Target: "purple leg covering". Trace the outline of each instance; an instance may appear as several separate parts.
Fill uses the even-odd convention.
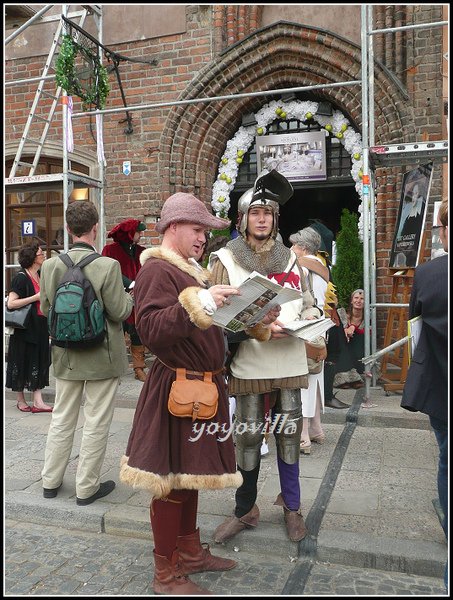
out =
[[[299,461],[291,465],[286,463],[278,456],[277,457],[278,467],[281,491],[283,499],[287,508],[292,511],[297,511],[300,507],[300,496],[299,473]]]

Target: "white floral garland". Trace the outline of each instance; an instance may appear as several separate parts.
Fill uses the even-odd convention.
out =
[[[352,157],[351,175],[355,182],[355,187],[361,199],[361,203],[359,207],[359,232],[363,231],[362,213],[363,201],[362,176],[362,136],[350,127],[350,123],[340,111],[334,110],[332,116],[317,115],[318,102],[296,100],[284,103],[280,100],[274,100],[261,108],[254,116],[257,124],[246,127],[241,126],[232,139],[228,141],[218,169],[218,176],[213,186],[211,204],[217,216],[226,216],[230,207],[230,194],[234,187],[243,157],[253,144],[256,135],[265,135],[266,127],[277,118],[284,119],[296,119],[303,121],[310,119],[314,120],[323,128],[338,138]]]

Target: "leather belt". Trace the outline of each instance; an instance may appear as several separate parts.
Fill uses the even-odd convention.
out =
[[[205,373],[206,372],[202,372],[194,371],[186,369],[186,374],[193,375],[201,377],[204,377]],[[215,375],[225,371],[225,367],[220,368],[214,371],[209,371],[206,373],[212,373],[210,374]],[[158,360],[166,367],[176,372],[176,368],[169,366],[158,357],[156,356],[157,360]]]

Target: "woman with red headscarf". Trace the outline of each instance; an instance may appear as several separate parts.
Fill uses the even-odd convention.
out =
[[[140,267],[140,256],[145,247],[138,244],[142,231],[146,230],[146,225],[142,222],[136,219],[128,219],[121,222],[117,225],[109,232],[107,237],[114,239],[113,243],[107,244],[102,251],[102,255],[115,259],[120,263],[124,286],[127,291],[132,291],[135,284],[135,280]],[[135,378],[143,382],[145,381],[146,375],[144,370],[145,366],[145,356],[144,347],[137,333],[135,326],[135,313],[133,311],[129,318],[123,323],[123,330],[130,335],[130,344],[133,366],[135,373]]]

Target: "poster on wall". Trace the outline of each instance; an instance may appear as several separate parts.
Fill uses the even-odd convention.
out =
[[[257,162],[258,175],[264,170],[269,172],[274,169],[283,175],[290,181],[302,181],[307,180],[312,181],[323,180],[327,179],[326,166],[326,132],[322,131],[260,136],[256,136]]]
[[[433,170],[433,163],[421,165],[414,169],[405,173],[403,177],[401,196],[395,232],[390,257],[390,268],[415,268],[418,264],[426,215]]]

